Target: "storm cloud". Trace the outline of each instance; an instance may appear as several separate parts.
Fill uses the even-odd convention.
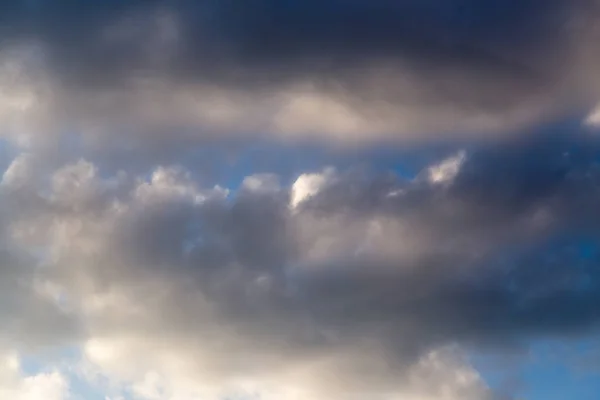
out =
[[[227,133],[237,137],[275,135],[276,139],[323,141],[352,144],[382,140],[429,140],[451,134],[461,136],[505,131],[559,114],[589,111],[597,100],[596,53],[597,8],[595,1],[494,1],[483,3],[469,0],[453,1],[442,4],[427,1],[279,1],[261,0],[252,2],[198,1],[17,2],[3,7],[2,20],[3,87],[12,100],[3,101],[5,130],[20,137],[38,131],[78,132],[94,144],[118,140],[135,145],[165,145],[176,130],[179,141],[221,138]]]
[[[153,400],[221,399],[227,397],[296,400],[430,400],[502,400],[514,398],[489,385],[471,363],[470,355],[511,353],[522,357],[538,342],[555,338],[567,343],[596,336],[600,320],[599,227],[600,176],[597,105],[600,100],[598,38],[599,5],[596,0],[448,1],[411,0],[97,1],[8,1],[0,6],[0,159],[3,170],[0,190],[0,393],[68,398],[69,382],[77,380],[100,389],[101,398]],[[38,357],[44,353],[52,368],[27,375],[13,354]]]

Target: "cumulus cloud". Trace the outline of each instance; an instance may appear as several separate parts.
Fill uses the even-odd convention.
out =
[[[76,2],[20,2],[4,8],[2,25],[5,38],[0,49],[0,115],[5,133],[25,144],[40,144],[39,136],[54,137],[51,132],[79,132],[87,145],[160,146],[197,139],[265,135],[285,140],[323,140],[346,144],[385,139],[415,140],[438,138],[440,134],[477,135],[492,131],[504,131],[558,112],[569,112],[597,95],[597,55],[595,51],[597,14],[594,0],[562,1],[495,1],[486,5],[474,0],[451,1],[443,5],[427,1],[284,1],[261,0],[254,3],[173,1],[110,1],[84,6]]]
[[[88,369],[118,383],[142,398],[184,399],[195,396],[217,396],[237,391],[275,398],[401,398],[492,399],[494,394],[461,356],[461,349],[494,351],[519,348],[538,338],[592,334],[597,326],[598,277],[596,256],[581,245],[596,246],[598,186],[597,145],[558,138],[552,142],[522,144],[517,148],[493,148],[459,153],[428,166],[413,180],[377,173],[346,173],[342,170],[307,171],[287,186],[274,174],[250,175],[234,191],[203,185],[181,167],[159,167],[146,176],[102,176],[94,164],[81,160],[51,172],[33,165],[27,175],[19,173],[27,158],[17,158],[6,172],[3,195],[8,203],[29,209],[11,214],[12,238],[21,249],[43,249],[30,254],[46,266],[36,274],[56,308],[69,311],[84,328],[79,340]],[[38,200],[26,205],[14,202],[26,190]],[[443,184],[432,176],[443,170]]]
[[[10,189],[20,187],[27,174],[22,174],[26,163],[23,158],[18,158],[4,175],[0,189],[3,204],[0,211],[0,220],[2,224],[0,231],[0,274],[2,278],[0,284],[0,322],[3,326],[0,343],[11,343],[15,340],[21,349],[38,349],[50,345],[56,345],[67,342],[77,336],[79,331],[77,322],[68,311],[56,306],[38,279],[39,264],[37,247],[22,247],[20,237],[28,234],[14,217],[27,209],[35,209],[40,203],[30,202],[26,200],[19,204],[17,193]]]
[[[69,395],[69,384],[66,379],[59,371],[55,370],[29,375],[22,371],[21,362],[17,352],[15,352],[3,349],[0,356],[0,393],[3,397],[18,400],[67,400]]]
[[[582,135],[580,119],[568,132],[535,134],[520,127],[556,116],[589,114],[583,123],[598,126],[598,5],[595,0],[447,1],[306,1],[150,0],[83,2],[66,0],[49,2],[22,1],[0,6],[0,148],[15,155],[0,181],[0,348],[33,355],[41,349],[77,349],[79,373],[113,399],[180,400],[234,396],[294,400],[323,399],[496,400],[501,398],[470,365],[467,354],[522,349],[537,339],[582,337],[595,334],[600,320],[598,258],[599,145],[593,135]],[[378,160],[349,156],[351,163],[320,168],[293,167],[294,174],[265,166],[251,166],[219,182],[209,175],[215,156],[185,158],[214,144],[228,164],[228,150],[259,142],[293,147],[300,142],[346,145],[400,142],[405,153],[418,146],[449,145],[451,149],[414,173],[383,172]],[[0,370],[0,393],[12,398],[62,400],[68,396],[68,378],[50,369],[37,375],[25,373],[12,355]],[[515,135],[505,141],[483,142],[500,134]]]

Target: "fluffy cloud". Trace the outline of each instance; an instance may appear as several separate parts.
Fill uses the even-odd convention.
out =
[[[0,344],[21,354],[67,347],[81,353],[81,374],[113,398],[186,400],[234,395],[270,399],[495,400],[499,397],[470,365],[465,354],[523,349],[536,339],[581,337],[595,333],[600,319],[598,260],[599,147],[596,138],[570,126],[566,132],[520,135],[491,145],[481,141],[546,118],[589,113],[586,123],[595,128],[599,112],[589,111],[598,101],[598,5],[596,0],[530,0],[382,1],[212,1],[109,0],[85,5],[80,1],[20,2],[0,6],[0,149],[18,153],[2,175],[0,194]],[[220,180],[211,175],[213,144],[229,168],[229,152],[259,142],[292,147],[297,143],[351,145],[400,141],[405,153],[424,140],[453,148],[409,177],[383,172],[374,159],[348,156],[354,164],[375,166],[374,170],[350,169],[331,160],[332,168],[294,168],[294,177],[265,163]],[[0,393],[16,399],[63,398],[68,394],[67,378],[54,371],[28,376],[12,361],[0,369]]]
[[[15,353],[3,350],[0,357],[0,395],[3,397],[18,400],[67,400],[69,393],[69,386],[67,381],[63,375],[57,371],[43,372],[33,375],[27,376],[21,369],[19,357]]]
[[[10,239],[45,266],[34,274],[41,294],[77,321],[85,333],[79,339],[89,371],[125,386],[124,392],[144,398],[184,399],[237,392],[295,399],[319,397],[342,399],[351,397],[485,399],[494,395],[461,357],[461,349],[493,351],[524,346],[538,338],[591,333],[598,322],[598,282],[596,254],[581,246],[596,246],[598,185],[597,144],[557,140],[553,142],[522,144],[517,148],[459,152],[428,167],[412,181],[381,173],[348,173],[333,169],[303,173],[288,187],[274,174],[249,175],[238,188],[204,187],[181,167],[158,167],[145,178],[120,174],[103,177],[92,163],[81,160],[51,172],[28,163],[26,156],[17,158],[6,171],[2,190],[7,204],[12,204]],[[38,200],[21,204],[24,193]]]

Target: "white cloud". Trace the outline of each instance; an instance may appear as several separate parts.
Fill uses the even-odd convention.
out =
[[[399,377],[400,382],[395,384],[388,380],[385,360],[369,357],[362,361],[365,367],[363,377],[357,382],[348,381],[343,366],[334,359],[325,359],[295,366],[282,371],[266,370],[255,376],[240,376],[227,379],[203,369],[202,362],[194,361],[195,356],[173,343],[165,347],[164,343],[148,341],[142,335],[121,341],[117,337],[91,341],[86,347],[87,361],[92,369],[109,377],[115,385],[130,391],[142,400],[185,400],[199,398],[215,399],[238,395],[265,399],[306,400],[317,398],[338,399],[342,400],[376,398],[388,400],[479,400],[491,398],[489,390],[476,371],[471,368],[457,350],[450,347],[434,350],[424,356],[409,369],[407,379]],[[373,379],[380,386],[371,387],[359,381]],[[384,374],[385,378],[378,380],[377,374]],[[349,361],[342,356],[338,362]],[[260,366],[256,364],[255,369],[260,370]]]
[[[20,362],[18,355],[13,352],[3,351],[0,361],[0,397],[8,399],[21,400],[68,400],[70,391],[68,380],[57,370],[29,375],[25,374],[21,369]]]
[[[590,126],[600,126],[600,108],[599,108],[592,110],[592,111],[587,117],[585,120],[585,124],[589,125]]]
[[[318,193],[320,189],[334,178],[335,174],[335,170],[331,168],[327,168],[321,173],[303,174],[299,176],[292,186],[291,192],[290,207],[295,208],[301,203]]]
[[[466,158],[466,151],[462,151],[434,166],[430,166],[427,170],[427,177],[430,183],[435,184],[446,184],[452,181],[458,174]]]

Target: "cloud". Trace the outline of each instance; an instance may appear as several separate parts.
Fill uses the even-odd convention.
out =
[[[321,173],[313,173],[303,174],[296,179],[290,191],[290,207],[295,208],[301,203],[314,196],[330,181],[335,178],[335,169],[329,168]]]
[[[485,7],[475,0],[452,1],[444,5],[406,0],[399,2],[286,1],[260,0],[251,4],[214,1],[181,1],[169,2],[156,1],[104,2],[83,7],[75,2],[27,3],[5,6],[2,24],[6,39],[0,49],[0,114],[6,135],[24,144],[51,146],[52,139],[65,132],[78,132],[86,145],[157,149],[210,139],[268,136],[287,141],[324,141],[350,145],[383,140],[419,141],[436,139],[452,133],[456,137],[486,137],[495,131],[509,131],[557,113],[571,112],[595,96],[597,56],[594,49],[597,15],[595,1],[519,1],[494,1]]]
[[[67,400],[69,393],[69,385],[66,379],[60,372],[56,371],[41,372],[37,374],[27,375],[21,370],[20,359],[15,353],[3,349],[0,358],[0,393],[3,397],[18,400]]]
[[[30,235],[19,222],[17,215],[24,216],[28,210],[36,210],[40,203],[36,203],[35,197],[19,202],[21,184],[27,179],[26,156],[14,161],[9,170],[4,174],[0,191],[3,202],[0,208],[0,220],[2,224],[0,231],[0,274],[2,278],[0,284],[0,322],[3,327],[0,343],[5,344],[17,343],[14,347],[18,350],[33,350],[63,344],[77,337],[79,333],[79,327],[76,321],[68,311],[56,306],[39,277],[40,263],[37,246],[22,248],[20,237]],[[40,213],[28,215],[33,218]],[[14,196],[10,194],[15,188]]]
[[[238,390],[276,396],[283,390],[287,398],[348,398],[349,394],[377,393],[384,398],[493,398],[493,394],[462,357],[461,350],[498,351],[527,347],[533,339],[592,335],[598,325],[598,279],[596,245],[598,186],[597,146],[591,137],[555,136],[553,141],[528,141],[512,147],[491,147],[455,153],[424,168],[422,173],[409,180],[388,174],[330,169],[304,172],[288,186],[274,174],[248,175],[238,189],[203,185],[182,167],[159,167],[142,178],[124,173],[104,177],[92,163],[81,160],[52,171],[31,164],[27,170],[27,156],[17,158],[7,170],[2,189],[15,245],[46,266],[34,276],[57,309],[64,309],[84,329],[70,342],[80,344],[89,367],[147,398],[183,398]],[[444,170],[443,185],[430,174]],[[23,192],[37,201],[22,204]]]
[[[441,399],[449,400],[460,399],[478,400],[492,398],[491,394],[475,371],[467,365],[460,353],[451,348],[445,348],[430,353],[413,366],[401,386],[393,393],[383,394],[377,389],[370,391],[360,384],[355,385],[350,382],[339,382],[343,388],[328,388],[312,379],[310,372],[320,372],[327,367],[340,368],[327,360],[296,367],[296,370],[281,372],[274,371],[262,373],[259,379],[241,378],[224,382],[202,373],[196,369],[196,363],[181,349],[174,345],[169,346],[168,352],[157,351],[149,352],[148,343],[139,343],[143,338],[137,337],[128,342],[114,338],[90,342],[87,348],[88,362],[94,364],[94,368],[118,382],[124,382],[130,392],[142,399],[183,399],[199,397],[216,398],[231,396],[271,399],[281,398],[299,400],[320,396],[337,399],[381,398],[418,400]],[[370,363],[364,371],[367,379],[378,372],[379,363]]]
[[[585,124],[594,127],[600,125],[600,109],[594,109],[587,117],[585,120]]]
[[[471,366],[466,355],[522,350],[538,339],[594,336],[600,322],[598,259],[599,145],[578,126],[553,126],[535,134],[527,125],[568,115],[589,114],[583,124],[598,126],[598,4],[596,0],[446,1],[329,0],[232,2],[228,0],[108,1],[88,3],[65,1],[0,4],[0,147],[3,154],[15,153],[0,182],[0,354],[38,354],[41,348],[80,353],[80,373],[110,398],[187,400],[235,395],[268,399],[495,400],[501,398]],[[12,359],[0,369],[0,394],[27,400],[63,400],[69,392],[68,378],[53,370],[28,375]],[[381,171],[389,164],[361,153],[331,151],[330,167],[316,167],[304,143],[316,147],[397,144],[405,155],[418,147],[438,155],[414,154],[406,159],[431,159],[416,174]],[[267,143],[267,148],[232,168],[230,152]],[[277,152],[282,145],[298,150],[281,154],[286,171],[273,167],[263,152]],[[402,170],[404,161],[399,155],[392,168]],[[216,179],[220,168],[228,179]]]

